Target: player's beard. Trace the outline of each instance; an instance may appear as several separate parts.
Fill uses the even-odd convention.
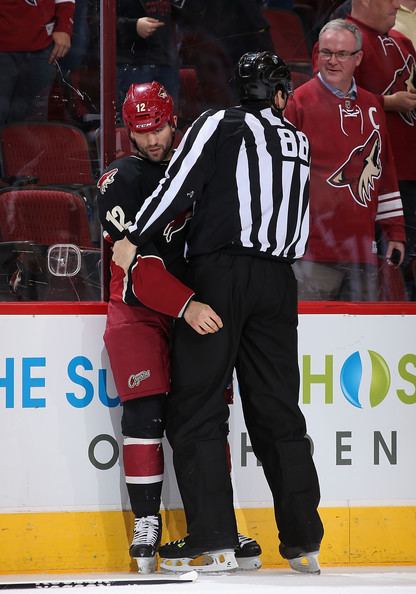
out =
[[[135,147],[139,155],[153,162],[159,162],[171,159],[172,149],[173,145],[175,136],[175,132],[173,132],[172,137],[170,142],[168,146],[163,147],[163,145],[157,145],[153,148],[158,148],[162,149],[160,153],[160,151],[156,154],[152,154],[152,152],[139,146],[131,136],[131,142]]]

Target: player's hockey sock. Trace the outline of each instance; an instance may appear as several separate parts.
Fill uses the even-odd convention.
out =
[[[156,438],[150,439],[125,437],[123,448],[124,468],[127,487],[133,512],[136,517],[154,515],[159,512],[164,469],[164,462],[162,442],[162,438]]]

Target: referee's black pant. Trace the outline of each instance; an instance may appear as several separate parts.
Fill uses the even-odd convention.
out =
[[[190,284],[196,292],[196,298],[211,305],[223,320],[224,328],[212,335],[199,335],[183,320],[178,321],[174,334],[172,390],[168,400],[167,435],[173,449],[173,461],[186,515],[190,545],[204,550],[234,546],[238,543],[231,482],[226,460],[226,443],[228,407],[224,400],[224,390],[235,366],[239,385],[245,421],[255,455],[260,460],[273,496],[280,541],[288,546],[318,547],[323,535],[323,527],[317,511],[320,496],[318,479],[312,458],[303,415],[298,405],[299,381],[297,342],[297,295],[296,282],[290,264],[244,255],[234,255],[224,251],[195,258],[190,265]]]

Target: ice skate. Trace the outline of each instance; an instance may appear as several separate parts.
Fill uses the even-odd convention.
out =
[[[235,550],[235,556],[239,569],[248,570],[259,569],[262,565],[260,557],[262,551],[260,545],[254,539],[238,533],[238,537],[239,543]]]
[[[159,513],[157,515],[135,518],[134,531],[132,543],[129,550],[130,556],[136,560],[139,573],[147,574],[155,571],[157,563],[156,558],[156,554],[160,544],[162,528],[161,517]]]
[[[170,542],[159,548],[159,555],[161,560],[160,564],[160,568],[165,571],[174,572],[185,572],[195,570],[201,572],[226,572],[238,568],[238,566],[233,548],[227,548],[212,550],[205,550],[191,547],[185,538]]]
[[[288,560],[290,567],[295,571],[303,573],[316,574],[320,574],[320,567],[318,558],[319,552],[319,547],[316,550],[306,551],[299,547],[288,547],[282,544],[281,544],[279,548],[281,555]]]

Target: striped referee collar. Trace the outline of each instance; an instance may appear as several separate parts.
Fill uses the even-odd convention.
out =
[[[357,86],[354,78],[352,78],[352,82],[349,91],[345,94],[340,90],[334,87],[325,81],[319,72],[317,76],[323,85],[332,93],[339,99],[350,98],[348,99],[356,100],[357,96]]]

